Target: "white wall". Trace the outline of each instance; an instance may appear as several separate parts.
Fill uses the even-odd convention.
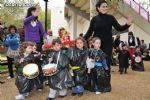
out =
[[[80,33],[84,33],[85,34],[86,33],[89,26],[89,23],[91,23],[87,20],[83,18],[82,17],[82,21],[81,18],[79,21],[79,15],[77,19],[78,20],[77,25],[77,35],[78,37]],[[70,36],[73,37],[73,19],[71,19],[68,23],[67,30],[71,33]]]
[[[54,7],[56,8],[51,8],[51,28],[53,32],[54,36],[58,36],[58,31],[60,27],[62,27],[66,28],[66,24],[67,24],[64,17],[64,8],[62,7]]]

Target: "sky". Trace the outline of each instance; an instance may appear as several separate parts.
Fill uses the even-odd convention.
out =
[[[60,7],[64,7],[64,0],[47,0],[49,1],[48,4],[48,8]],[[43,11],[45,8],[45,4],[44,0],[34,0],[35,2],[39,2],[41,7],[42,7]]]

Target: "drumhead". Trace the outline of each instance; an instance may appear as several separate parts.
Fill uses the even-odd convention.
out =
[[[55,63],[51,64],[48,64],[43,66],[42,69],[45,70],[43,69],[53,68],[53,67],[57,68],[57,64],[53,64]]]
[[[38,65],[33,63],[34,64],[27,64],[23,69],[23,73],[27,75],[30,75],[36,73],[38,70]]]
[[[135,62],[140,63],[142,60],[143,59],[139,56],[138,56],[136,57],[135,58]]]

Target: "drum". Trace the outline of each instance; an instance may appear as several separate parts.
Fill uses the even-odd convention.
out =
[[[50,76],[54,75],[58,72],[57,68],[57,64],[46,64],[48,65],[44,65],[42,68],[44,76]]]
[[[135,61],[136,63],[140,63],[142,60],[143,59],[139,56],[137,56],[136,58],[135,56]]]
[[[48,49],[52,48],[52,45],[48,44],[44,44],[43,47],[43,49]]]
[[[39,74],[38,65],[36,64],[32,63],[30,64],[26,64],[28,65],[24,66],[23,71],[23,75],[29,79],[33,79],[37,77]]]

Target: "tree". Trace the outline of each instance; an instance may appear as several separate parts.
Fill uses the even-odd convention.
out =
[[[25,17],[23,16],[25,12],[24,13],[24,8],[18,7],[10,7],[12,6],[6,7],[4,6],[3,3],[4,0],[1,0],[0,3],[1,4],[0,11],[0,16],[3,20],[3,22],[4,22],[6,26],[8,26],[12,24],[16,25],[17,26],[22,26],[22,17]]]
[[[6,26],[8,26],[12,24],[17,26],[18,27],[23,27],[23,23],[22,22],[26,15],[27,8],[21,7],[11,7],[13,6],[5,7],[3,5],[3,1],[5,0],[0,0],[0,18],[2,19]],[[41,11],[39,17],[39,19],[42,23],[44,27],[45,19],[45,12],[41,10],[39,11]],[[51,12],[52,11],[48,10],[48,18],[47,16],[48,20],[47,20],[48,22],[48,28],[50,28],[50,20]],[[39,3],[37,3],[36,6],[39,6]],[[24,2],[20,0],[19,2]]]
[[[47,25],[48,23],[47,28],[50,29],[51,23],[51,10],[49,8],[48,10],[47,17],[48,15],[47,20],[47,22],[48,20]],[[40,22],[41,20],[43,27],[45,24],[45,11],[41,11],[39,17]]]

